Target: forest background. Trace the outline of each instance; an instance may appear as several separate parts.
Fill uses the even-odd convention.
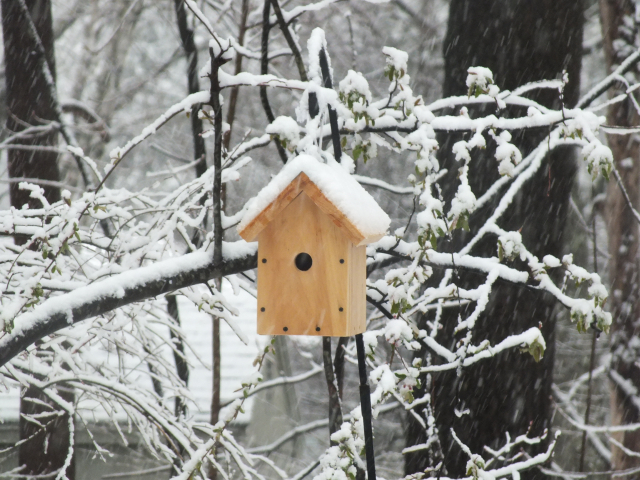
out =
[[[282,390],[266,400],[296,405],[271,445],[251,443],[250,427],[232,423],[241,403],[221,415],[220,368],[220,320],[233,324],[235,305],[219,293],[224,277],[235,288],[255,293],[255,252],[238,241],[234,230],[246,202],[290,159],[303,151],[329,160],[333,150],[323,123],[329,108],[338,110],[347,162],[393,220],[390,236],[369,251],[370,350],[379,474],[385,478],[526,476],[637,475],[640,456],[637,271],[639,182],[636,83],[639,15],[633,2],[467,0],[259,2],[249,0],[188,2],[3,0],[4,61],[3,121],[2,266],[3,380],[9,389],[21,385],[20,443],[5,448],[4,476],[79,476],[73,431],[92,428],[91,409],[111,411],[116,431],[122,411],[136,442],[131,455],[170,476],[324,478],[364,475],[352,341],[274,341],[257,360],[266,381],[254,375],[242,384],[247,396]],[[195,421],[189,412],[188,366],[176,293],[212,316],[213,335],[211,422]],[[131,281],[146,267],[183,256],[184,269],[171,276],[185,287],[178,291]],[[67,303],[58,318],[52,301],[110,277],[125,290],[111,296],[99,290],[93,304]],[[314,28],[324,29],[337,96],[321,88],[316,59],[323,38]],[[92,349],[106,349],[121,363],[114,368],[91,362]],[[95,463],[110,459],[97,440],[92,446]],[[320,99],[319,118],[307,111],[311,92]],[[70,310],[77,325],[62,331]],[[125,460],[129,472],[143,469]],[[265,420],[257,413],[248,424]]]

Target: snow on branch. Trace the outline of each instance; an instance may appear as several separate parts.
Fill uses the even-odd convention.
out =
[[[204,283],[218,276],[226,276],[255,268],[257,261],[257,253],[254,245],[241,241],[227,246],[222,265],[213,265],[211,255],[206,252],[196,252],[160,262],[153,265],[114,275],[108,279],[75,289],[71,292],[48,299],[31,311],[18,316],[14,319],[12,331],[0,338],[0,367],[36,341],[59,330],[91,317],[98,316],[120,307],[197,284]]]

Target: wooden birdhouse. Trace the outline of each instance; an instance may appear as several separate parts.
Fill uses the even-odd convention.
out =
[[[324,164],[307,155],[300,155],[287,163],[283,169],[251,202],[238,228],[239,233],[247,242],[258,240],[258,333],[266,335],[297,335],[350,336],[366,331],[366,245],[378,240],[386,233],[390,220],[373,199],[351,175],[339,164]]]

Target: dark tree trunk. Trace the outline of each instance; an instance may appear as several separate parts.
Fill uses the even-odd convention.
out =
[[[8,116],[7,125],[8,130],[14,132],[22,131],[29,125],[41,125],[54,120],[56,117],[50,92],[41,68],[35,43],[30,33],[27,22],[16,0],[1,0],[5,59]],[[59,181],[59,175],[57,163],[57,153],[43,151],[9,150],[8,161],[10,178],[25,177]],[[45,56],[51,72],[55,75],[51,5],[49,0],[27,0],[26,3],[45,49]],[[28,190],[20,190],[17,183],[12,183],[10,187],[11,205],[19,209],[25,204],[39,207],[40,205],[30,198]],[[53,133],[16,143],[33,146],[56,147],[58,133]],[[57,187],[43,186],[46,198],[51,202],[59,200],[60,193]]]
[[[507,430],[513,437],[530,431],[530,436],[540,435],[550,426],[550,392],[554,356],[555,302],[549,297],[498,282],[494,287],[491,303],[475,327],[474,339],[489,339],[492,345],[511,335],[539,325],[548,345],[543,361],[535,363],[532,357],[514,349],[463,370],[460,376],[453,372],[434,376],[432,389],[436,421],[440,434],[446,471],[451,476],[464,475],[468,457],[453,440],[450,432],[452,428],[473,453],[482,454],[484,445],[495,447],[504,443]],[[564,101],[570,107],[578,100],[582,42],[583,10],[580,0],[452,0],[447,34],[444,44],[445,66],[444,95],[466,95],[467,69],[472,66],[485,66],[493,71],[496,84],[509,91],[530,81],[559,78],[566,69],[570,81],[564,93]],[[521,230],[524,243],[531,252],[540,258],[546,254],[562,257],[564,223],[575,170],[573,154],[570,149],[557,149],[547,159],[538,173],[528,182],[499,223],[506,230]],[[495,144],[489,141],[487,150],[472,152],[469,180],[472,189],[478,198],[498,177],[497,162],[493,156]],[[453,197],[458,164],[450,155],[452,145],[461,138],[452,135],[440,137],[442,165],[451,172],[443,192],[447,201]],[[444,330],[440,338],[448,348],[460,339],[452,334],[460,312],[449,308],[443,315]],[[513,136],[524,157],[545,137],[546,131]],[[430,462],[424,450],[407,455],[405,467],[407,474],[423,470]],[[407,446],[425,443],[424,429],[409,415]],[[457,250],[470,239],[469,233],[457,229],[451,240],[442,241],[439,246],[442,250]],[[472,253],[479,255],[497,255],[496,237],[492,235],[475,247]],[[544,90],[533,97],[547,107],[559,108],[558,91]],[[476,231],[494,208],[494,203],[471,217],[471,232]],[[462,286],[476,286],[484,279],[461,273],[455,279]],[[453,409],[469,409],[470,413],[459,418]],[[522,478],[535,478],[541,474],[532,470]],[[546,447],[541,445],[534,453]]]
[[[40,63],[35,41],[29,30],[28,21],[16,0],[1,0],[5,61],[8,117],[7,127],[10,132],[20,132],[31,126],[44,125],[56,118],[51,92]],[[47,399],[36,388],[28,388],[21,399],[20,440],[30,439],[19,446],[19,462],[24,468],[21,473],[31,475],[41,475],[56,471],[63,467],[70,448],[68,415],[50,417],[44,428],[25,420],[24,415],[31,416],[49,412],[56,409],[47,405]],[[9,150],[8,157],[9,176],[13,178],[23,177],[59,181],[59,175],[56,152],[41,150],[15,150]],[[46,61],[52,74],[55,75],[51,5],[49,0],[27,0],[26,5],[44,47]],[[12,207],[19,208],[26,204],[37,209],[41,205],[29,196],[29,190],[19,190],[18,183],[11,183],[10,188],[10,198]],[[14,143],[36,147],[56,147],[58,134],[56,131]],[[59,187],[43,186],[47,200],[52,203],[60,199]],[[73,402],[73,391],[61,389],[57,392],[69,402]],[[73,459],[66,472],[67,477],[72,480],[75,476],[75,467]],[[26,238],[16,237],[15,242],[19,244],[26,242]]]
[[[25,468],[19,473],[27,475],[41,475],[58,471],[64,464],[69,452],[69,416],[65,414],[60,416],[44,417],[47,421],[37,415],[54,412],[56,408],[48,405],[48,399],[37,389],[33,387],[27,389],[21,397],[19,426],[20,434],[20,441],[29,438],[28,441],[20,445],[18,454],[19,464]],[[73,404],[74,396],[73,391],[61,388],[57,390],[57,394],[67,401]],[[65,474],[69,480],[75,480],[75,459],[73,459]],[[36,417],[45,427],[41,427],[32,422],[25,420],[24,415]]]
[[[192,94],[200,91],[198,72],[198,54],[194,39],[194,31],[188,25],[186,8],[184,4],[184,0],[174,0],[174,4],[175,8],[181,41],[187,61],[188,93]],[[192,134],[194,146],[194,160],[202,159],[195,167],[196,176],[200,177],[207,171],[206,158],[206,150],[204,138],[201,135],[203,128],[202,121],[198,115],[201,105],[196,103],[191,110],[191,118]]]
[[[633,396],[616,380],[623,379],[638,389],[640,385],[640,369],[637,364],[639,355],[636,345],[640,334],[637,320],[640,316],[640,296],[639,285],[640,263],[638,257],[640,245],[640,234],[637,221],[616,181],[613,177],[608,187],[606,207],[608,226],[610,261],[610,292],[617,292],[610,297],[613,320],[611,335],[612,365],[611,416],[611,425],[621,425],[640,422],[640,412]],[[610,135],[607,140],[614,155],[616,168],[631,202],[637,211],[640,206],[640,146],[634,135]],[[605,55],[607,66],[610,71],[623,60],[614,47],[614,42],[634,42],[620,29],[626,16],[634,16],[636,3],[629,0],[600,0],[600,7]],[[621,126],[638,126],[640,118],[631,101],[627,100],[611,106],[608,112],[608,122]],[[637,457],[628,455],[621,449],[612,444],[612,470],[622,470],[637,467],[640,463]],[[640,451],[640,431],[627,431],[612,435],[628,449],[635,452]],[[619,85],[610,93],[617,95],[625,92],[626,87]]]

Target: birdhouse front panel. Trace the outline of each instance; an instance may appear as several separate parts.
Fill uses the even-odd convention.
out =
[[[325,214],[307,194],[303,191],[270,221],[258,236],[258,333],[266,335],[296,335],[349,336],[366,331],[366,246],[357,247],[349,240],[336,220]]]

